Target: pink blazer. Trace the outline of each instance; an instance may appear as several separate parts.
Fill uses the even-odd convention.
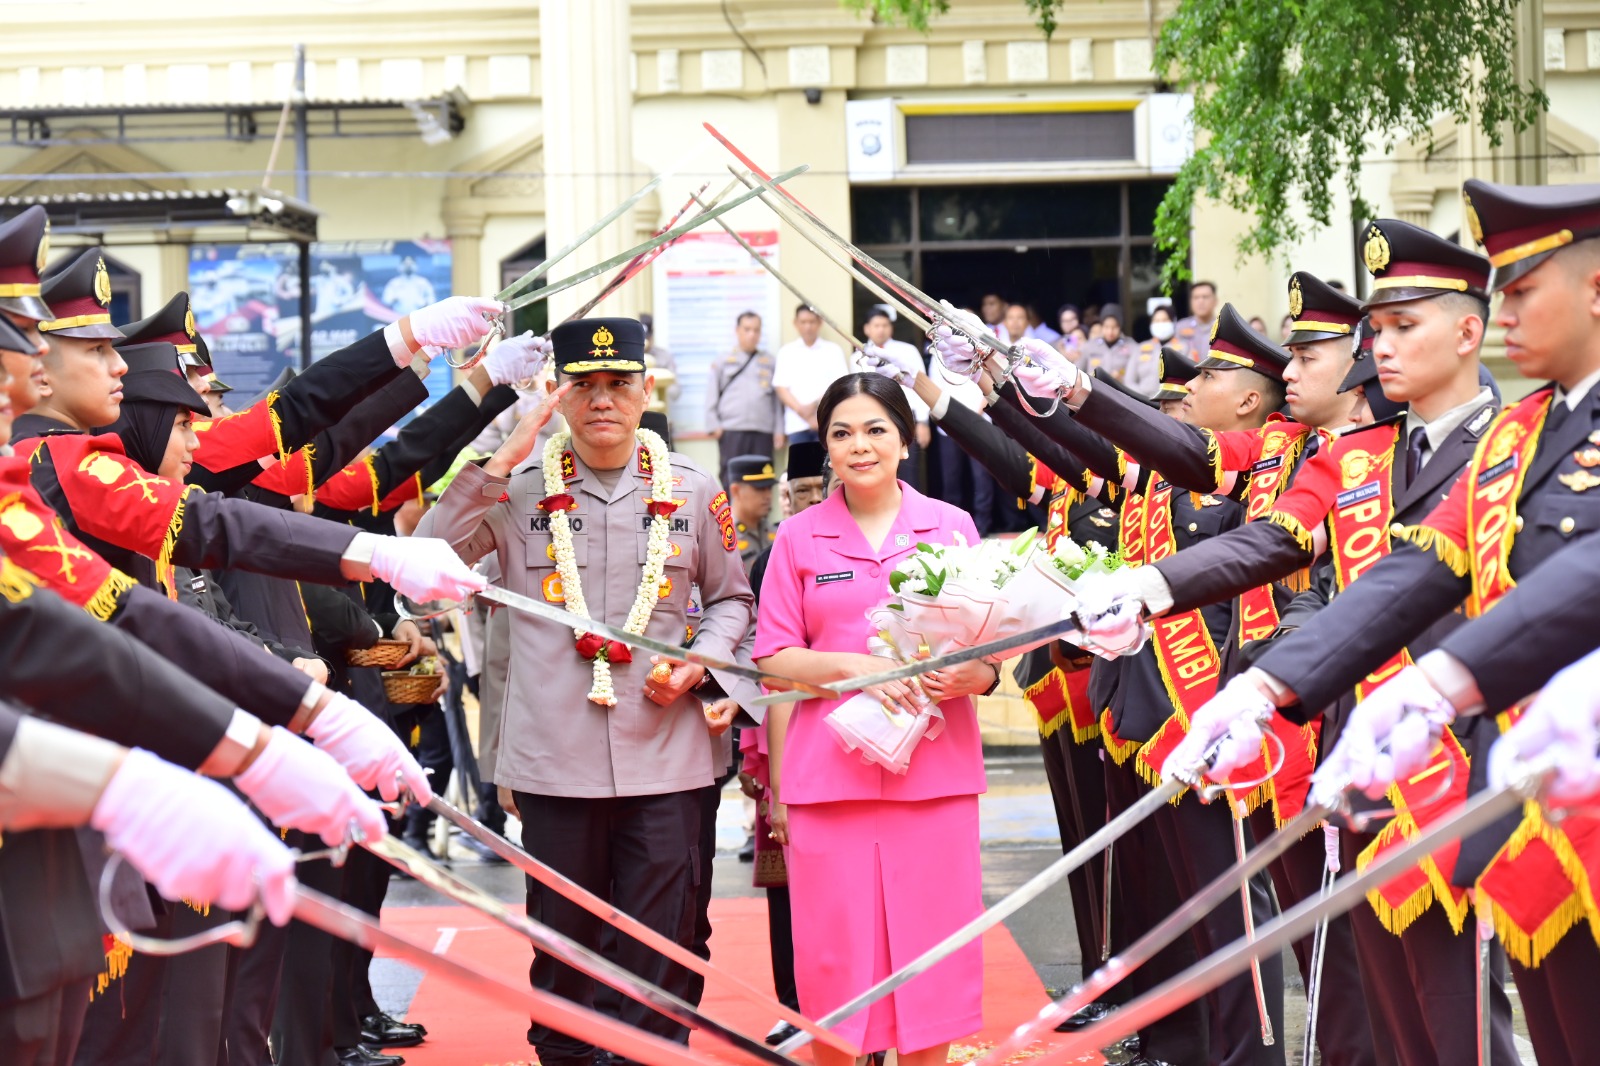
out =
[[[902,482],[903,501],[899,515],[878,552],[872,551],[849,512],[842,492],[781,523],[761,590],[754,651],[758,659],[792,647],[834,652],[867,652],[867,611],[886,599],[890,570],[920,542],[954,544],[957,531],[974,544],[979,537],[969,514],[948,504],[927,498]],[[979,731],[971,699],[949,700],[940,705],[948,725],[940,738],[920,742],[904,777],[862,762],[858,754],[846,753],[823,719],[840,701],[817,698],[797,703],[785,740],[781,798],[788,805],[850,800],[910,801],[983,793],[986,785]]]

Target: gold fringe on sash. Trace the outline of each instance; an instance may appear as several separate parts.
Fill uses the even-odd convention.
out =
[[[113,569],[102,584],[84,605],[85,611],[92,617],[101,622],[109,622],[119,607],[122,595],[138,584],[133,578],[123,572]]]
[[[108,936],[104,939],[111,941],[105,953],[106,967],[95,979],[95,987],[91,994],[91,1000],[106,991],[111,983],[125,976],[129,964],[133,955],[133,950],[130,945],[118,938]]]
[[[1109,707],[1102,711],[1099,721],[1100,732],[1106,751],[1116,765],[1121,766],[1136,753],[1140,745],[1134,741],[1123,741],[1117,738],[1110,724]]]
[[[1265,517],[1266,521],[1287,531],[1293,536],[1298,547],[1309,554],[1314,554],[1314,549],[1312,533],[1294,516],[1285,512],[1275,510],[1268,513]]]
[[[1219,443],[1211,430],[1202,430],[1207,442],[1207,458],[1212,470],[1214,491],[1220,491],[1223,485],[1225,477]]]
[[[171,558],[183,526],[187,494],[198,490],[196,486],[189,486],[180,498],[171,518],[156,560],[157,568],[157,579],[165,588],[169,599],[177,601],[174,569]]]
[[[39,583],[33,575],[17,566],[4,556],[0,554],[0,596],[12,603],[18,603],[29,598]]]
[[[375,468],[373,456],[369,454],[364,461],[368,473],[371,486],[371,507],[370,512],[372,516],[378,516],[380,512],[380,491],[379,478]]]
[[[279,392],[275,390],[269,393],[263,402],[267,405],[270,426],[273,434],[276,452],[280,463],[288,464],[288,454],[284,444],[282,433],[281,417],[275,409],[275,403],[279,396]]]
[[[1469,574],[1470,564],[1469,553],[1437,530],[1424,526],[1397,526],[1391,531],[1394,537],[1408,542],[1423,551],[1430,553],[1447,566],[1456,577],[1465,577]]]
[[[1525,805],[1523,819],[1491,863],[1491,867],[1503,857],[1514,861],[1535,839],[1548,846],[1574,887],[1573,893],[1534,930],[1522,930],[1491,896],[1484,894],[1491,911],[1496,932],[1508,955],[1527,968],[1538,967],[1567,933],[1586,920],[1591,933],[1600,944],[1600,919],[1588,874],[1580,857],[1565,834],[1546,820],[1538,803],[1530,802]]]

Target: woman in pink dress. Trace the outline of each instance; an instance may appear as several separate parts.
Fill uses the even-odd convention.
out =
[[[922,676],[921,689],[942,708],[947,725],[941,737],[919,744],[906,775],[896,775],[844,751],[822,719],[841,701],[816,699],[773,707],[767,718],[774,838],[786,846],[791,892],[796,979],[803,1012],[821,1017],[917,957],[982,911],[977,796],[987,788],[972,697],[997,685],[997,668],[974,661]],[[954,544],[958,532],[973,544],[979,537],[968,513],[919,493],[895,477],[912,437],[913,415],[898,385],[875,374],[851,374],[834,382],[819,402],[818,422],[839,487],[826,501],[782,523],[763,582],[754,653],[763,669],[821,685],[883,669],[887,661],[867,653],[866,611],[886,598],[890,571],[920,542]],[[896,1048],[903,1066],[944,1064],[950,1042],[982,1029],[982,953],[978,941],[834,1028],[868,1052]],[[892,682],[867,691],[884,701],[918,710],[911,682]],[[813,1043],[818,1066],[847,1066],[851,1060],[833,1049]]]

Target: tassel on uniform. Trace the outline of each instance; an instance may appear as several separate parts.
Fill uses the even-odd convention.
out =
[[[125,976],[133,954],[132,946],[112,935],[106,933],[103,937],[103,944],[106,962],[106,969],[96,976],[94,989],[91,993],[91,999],[104,993],[111,983]]]
[[[165,589],[170,600],[177,601],[177,596],[174,569],[171,558],[183,526],[187,495],[191,492],[199,491],[197,487],[190,485],[179,499],[164,537],[156,560],[158,581]]]
[[[1439,531],[1427,526],[1399,526],[1392,531],[1394,537],[1412,544],[1420,550],[1430,553],[1447,566],[1456,577],[1466,577],[1470,568],[1470,560],[1466,550]]]

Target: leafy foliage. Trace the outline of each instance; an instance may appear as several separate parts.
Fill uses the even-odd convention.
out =
[[[1476,125],[1496,147],[1507,130],[1525,130],[1550,103],[1537,84],[1519,84],[1515,64],[1519,4],[1536,0],[1297,0],[1181,0],[1162,26],[1153,61],[1177,89],[1194,92],[1194,125],[1203,142],[1177,175],[1157,214],[1156,243],[1165,256],[1165,280],[1172,282],[1188,274],[1190,216],[1195,200],[1203,195],[1254,217],[1254,225],[1240,240],[1241,255],[1267,254],[1298,239],[1306,228],[1328,225],[1340,184],[1360,217],[1372,213],[1357,189],[1363,156],[1373,149],[1387,155],[1401,138],[1427,138],[1430,126],[1445,114]],[[948,0],[843,0],[856,10],[871,10],[884,20],[926,30],[930,19],[948,11]],[[1057,29],[1067,0],[1022,0],[1047,37]]]

